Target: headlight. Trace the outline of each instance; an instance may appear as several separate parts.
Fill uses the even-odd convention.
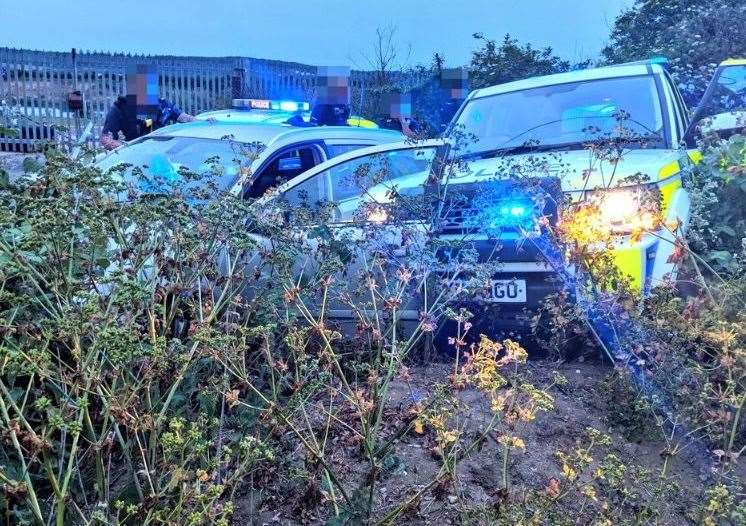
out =
[[[660,198],[655,187],[636,186],[627,188],[612,189],[592,192],[589,196],[589,200],[598,207],[600,221],[614,233],[629,233],[641,230],[649,231],[655,229],[660,223]]]
[[[366,219],[373,223],[382,223],[386,222],[389,218],[388,212],[382,207],[377,206],[373,206],[366,211]]]

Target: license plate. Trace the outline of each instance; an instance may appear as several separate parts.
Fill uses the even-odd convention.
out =
[[[526,303],[526,281],[521,279],[507,280],[493,280],[491,282],[491,294],[487,301],[499,303]]]

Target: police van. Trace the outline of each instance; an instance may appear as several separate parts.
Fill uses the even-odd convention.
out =
[[[156,180],[178,185],[182,179],[179,174],[183,167],[200,174],[209,174],[220,190],[249,198],[261,197],[268,188],[277,186],[328,160],[353,150],[403,140],[402,134],[394,131],[357,126],[294,126],[287,123],[289,116],[304,108],[303,102],[252,99],[263,108],[244,112],[240,109],[200,114],[195,121],[166,126],[114,150],[96,164],[100,169],[107,170],[121,164],[131,165],[124,174],[125,179],[134,181],[133,170],[143,171],[136,184],[144,189],[149,181]]]

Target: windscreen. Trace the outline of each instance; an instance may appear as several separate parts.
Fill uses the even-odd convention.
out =
[[[238,178],[241,162],[241,150],[235,142],[224,140],[181,137],[165,137],[153,136],[131,144],[111,154],[99,163],[98,167],[104,171],[124,163],[134,165],[123,171],[124,180],[140,190],[146,192],[169,185],[180,189],[190,188],[208,181],[215,184],[218,191],[228,191]],[[180,174],[185,169],[200,175],[203,179],[196,181],[188,181]],[[142,170],[142,176],[135,168]],[[248,159],[242,159],[245,164]]]
[[[697,110],[697,117],[701,118],[723,113],[746,110],[746,65],[736,65],[719,68],[702,101]]]
[[[649,143],[664,143],[664,135],[662,113],[654,78],[650,76],[633,76],[562,84],[522,90],[473,99],[467,103],[457,120],[454,129],[464,133],[467,144],[464,149],[467,154],[513,149],[529,145],[539,147],[566,147],[570,149],[581,149],[589,140],[613,138],[621,135],[643,139]]]

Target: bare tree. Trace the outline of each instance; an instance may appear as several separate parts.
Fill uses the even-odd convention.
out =
[[[369,66],[375,73],[375,79],[378,86],[381,87],[387,85],[390,80],[390,73],[395,70],[403,70],[411,57],[412,48],[411,43],[407,45],[406,52],[403,56],[403,60],[400,60],[400,46],[397,37],[398,27],[390,24],[376,29],[376,38],[372,46],[371,51],[363,55]]]

